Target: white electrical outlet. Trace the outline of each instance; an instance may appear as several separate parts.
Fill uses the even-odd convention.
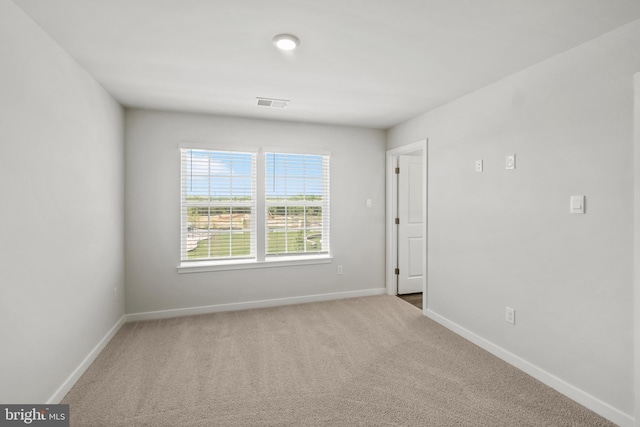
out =
[[[114,302],[117,298],[118,293],[118,289],[119,288],[115,287],[113,289],[113,300]]]
[[[477,160],[476,159],[475,166],[475,171],[479,173],[482,172],[483,172],[483,160],[481,159]]]
[[[508,170],[512,170],[516,168],[516,158],[515,154],[511,154],[506,156],[506,169]]]
[[[515,309],[509,307],[505,307],[505,321],[507,322],[515,325]]]
[[[342,275],[343,273],[343,267],[342,265],[338,265],[337,268],[337,273],[338,275]]]

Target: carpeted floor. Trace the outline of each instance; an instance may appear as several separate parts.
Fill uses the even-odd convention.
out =
[[[612,426],[609,422],[425,317],[416,308],[391,295],[362,298],[125,324],[63,401],[71,406],[71,426],[494,426]]]

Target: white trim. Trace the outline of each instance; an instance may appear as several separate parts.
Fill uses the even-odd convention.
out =
[[[178,273],[182,274],[187,273],[193,273],[217,271],[242,270],[247,269],[263,268],[284,267],[306,265],[322,264],[333,263],[333,258],[329,255],[321,256],[285,256],[274,258],[270,257],[263,261],[257,261],[254,259],[215,261],[206,262],[206,261],[199,262],[183,263],[176,268]]]
[[[634,352],[635,368],[634,386],[635,392],[635,412],[636,426],[640,427],[640,258],[640,154],[640,72],[634,75],[634,168],[634,244],[633,248],[634,270],[634,320],[634,334],[635,348]]]
[[[187,150],[191,149],[196,150],[219,151],[227,152],[225,151],[240,152],[258,154],[259,147],[253,146],[246,146],[228,145],[212,143],[202,142],[190,142],[184,141],[178,143],[178,148],[182,150]]]
[[[251,239],[252,248],[255,248],[255,258],[254,262],[263,262],[266,258],[267,245],[266,240],[268,229],[266,203],[266,184],[265,180],[266,174],[266,167],[265,154],[263,148],[259,148],[256,164],[256,177],[255,181],[256,185],[254,195],[256,202],[256,214],[254,218],[255,222],[255,238]],[[202,270],[205,271],[213,271],[211,270]]]
[[[394,270],[396,262],[397,244],[395,237],[393,219],[395,217],[394,210],[396,204],[394,200],[396,196],[396,178],[394,173],[395,163],[395,156],[389,151],[387,151],[386,158],[386,236],[386,287],[388,295],[396,295],[397,279]]]
[[[126,316],[126,321],[129,322],[145,320],[153,320],[194,315],[206,314],[220,312],[243,310],[290,305],[305,303],[318,302],[368,296],[381,295],[385,294],[385,288],[374,288],[363,290],[293,297],[254,301],[185,308],[128,314]]]
[[[633,417],[619,410],[552,374],[512,353],[440,315],[429,309],[425,311],[426,316],[506,362],[531,376],[596,413],[622,427],[633,427],[635,422]]]
[[[299,147],[283,147],[265,146],[267,147],[262,147],[262,151],[266,153],[273,153],[296,154],[303,155],[305,154],[312,155],[331,156],[331,151],[326,149],[308,148],[310,149]]]
[[[423,234],[424,238],[423,255],[423,314],[428,307],[427,294],[427,282],[428,272],[427,268],[428,226],[428,170],[427,166],[428,162],[428,139],[424,139],[413,143],[392,149],[387,150],[386,155],[386,273],[386,290],[389,295],[396,295],[396,277],[394,273],[397,253],[395,233],[394,210],[397,202],[396,195],[396,181],[395,170],[397,157],[402,154],[410,153],[418,151],[422,151],[423,168],[423,177],[425,184],[423,187],[423,212],[425,216],[423,223]]]
[[[123,315],[95,347],[91,351],[80,364],[48,400],[46,404],[58,404],[65,396],[90,366],[122,326],[125,323],[126,315]]]

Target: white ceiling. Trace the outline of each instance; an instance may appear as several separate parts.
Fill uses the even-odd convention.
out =
[[[14,0],[20,7],[125,106],[290,120],[388,128],[625,24],[640,18],[640,1],[634,0],[228,0]],[[302,41],[298,49],[289,55],[276,49],[270,40],[278,33],[295,33]],[[255,97],[268,97],[292,100],[287,109],[273,109],[255,106]]]

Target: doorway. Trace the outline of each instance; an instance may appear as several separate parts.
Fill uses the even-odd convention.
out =
[[[387,251],[387,293],[391,295],[406,295],[405,299],[410,298],[415,299],[421,293],[423,311],[427,310],[427,162],[427,139],[387,151]]]

